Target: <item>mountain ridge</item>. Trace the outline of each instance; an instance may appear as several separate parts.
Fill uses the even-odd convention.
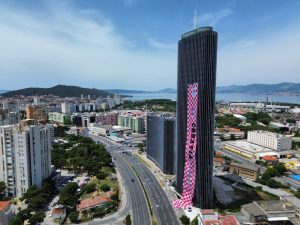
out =
[[[30,96],[39,95],[51,95],[49,94],[55,95],[61,97],[80,97],[82,93],[85,96],[89,95],[93,96],[94,95],[98,97],[100,96],[105,97],[103,96],[114,95],[111,93],[106,91],[93,88],[84,88],[77,86],[59,85],[58,85],[48,88],[39,88],[33,87],[16,90],[3,93],[1,95],[5,97],[10,97],[18,95]]]

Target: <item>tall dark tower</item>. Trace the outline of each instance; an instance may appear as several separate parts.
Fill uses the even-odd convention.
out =
[[[199,87],[198,100],[197,145],[196,158],[196,182],[193,200],[196,206],[205,209],[212,208],[213,202],[213,187],[212,183],[213,171],[214,132],[215,95],[216,79],[217,47],[217,32],[213,31],[213,27],[200,27],[182,35],[181,39],[178,44],[178,63],[177,98],[177,157],[176,186],[181,194],[182,188],[184,172],[185,151],[187,124],[187,90],[188,84],[198,83]]]

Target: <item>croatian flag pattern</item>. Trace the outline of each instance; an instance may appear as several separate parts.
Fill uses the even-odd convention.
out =
[[[198,83],[188,84],[188,91],[187,114],[187,134],[186,138],[185,157],[184,171],[183,186],[182,198],[173,202],[174,208],[184,208],[191,205],[195,187],[196,169],[196,157],[195,157],[197,141],[197,123],[198,101]]]

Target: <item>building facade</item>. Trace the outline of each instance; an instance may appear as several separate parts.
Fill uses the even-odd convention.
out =
[[[247,136],[247,140],[248,142],[263,146],[269,148],[279,151],[290,150],[292,146],[292,137],[290,136],[280,134],[264,131],[258,130],[260,131],[249,131]]]
[[[194,195],[194,203],[201,208],[212,208],[213,200],[213,188],[212,184],[213,168],[214,124],[215,102],[216,71],[217,49],[217,33],[210,27],[203,27],[191,31],[182,35],[178,45],[178,69],[177,92],[177,156],[176,187],[180,193],[182,191],[184,171],[185,153],[187,122],[187,90],[188,84],[198,83],[199,87],[198,98],[197,147],[196,154],[196,185]]]
[[[39,106],[35,105],[33,106],[27,106],[26,109],[26,118],[29,119],[33,119],[39,121],[47,121],[48,117],[47,113],[44,107],[43,106]]]
[[[53,127],[50,125],[42,125],[22,126],[17,125],[13,126],[0,126],[0,168],[3,168],[0,172],[0,180],[6,182],[6,194],[12,196],[21,197],[31,185],[36,185],[41,188],[43,180],[49,177],[51,173],[51,150],[53,139]]]
[[[237,163],[231,163],[229,168],[229,172],[236,175],[253,180],[256,180],[258,178],[260,170],[259,168],[254,166]]]
[[[70,124],[71,122],[71,116],[68,114],[61,113],[55,112],[50,112],[52,113],[48,113],[48,120],[55,123],[64,124]]]
[[[174,168],[175,164],[174,160],[175,150],[175,117],[171,115],[165,115],[148,115],[147,118],[147,157],[151,160],[166,174],[174,174],[175,170]]]

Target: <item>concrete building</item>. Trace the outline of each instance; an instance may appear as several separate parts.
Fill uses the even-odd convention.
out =
[[[40,104],[40,100],[38,96],[35,96],[34,99],[34,105],[39,105]]]
[[[129,114],[129,113],[127,114],[119,115],[118,118],[118,126],[128,127],[131,128],[133,133],[143,133],[145,128],[145,121],[144,117],[137,115]]]
[[[62,113],[66,114],[69,113],[70,113],[70,104],[68,102],[64,102],[62,103],[61,104],[61,109]]]
[[[7,110],[0,109],[0,126],[8,125],[12,125],[17,124],[20,120],[20,116],[18,112],[13,112],[6,109]]]
[[[10,220],[15,216],[15,215],[12,208],[11,203],[10,201],[0,201],[0,224],[3,225],[9,225]]]
[[[229,141],[223,142],[224,144],[224,149],[230,151],[234,153],[242,156],[246,158],[253,159],[261,160],[263,156],[274,156],[278,158],[282,158],[289,157],[295,155],[295,151],[292,150],[280,151],[275,150],[268,148],[255,144],[250,143],[246,141],[240,140],[237,140],[233,141]]]
[[[252,203],[247,204],[242,206],[241,209],[241,213],[249,220],[244,222],[246,222],[266,224],[276,225],[274,224],[283,225],[293,225],[293,224],[290,220],[290,219],[294,219],[296,216],[295,208],[291,203],[282,201],[283,200],[272,200],[268,201],[255,201]]]
[[[290,136],[280,134],[264,131],[258,130],[260,131],[249,131],[248,133],[247,140],[248,142],[263,146],[269,148],[279,151],[288,150],[290,150],[292,146],[292,137]]]
[[[2,168],[0,172],[0,180],[6,182],[6,191],[7,195],[12,196],[21,197],[27,190],[29,186],[34,185],[41,187],[43,180],[49,177],[51,173],[51,149],[53,141],[53,127],[50,125],[34,125],[30,126],[13,125],[9,126],[0,126],[0,137],[1,141],[0,146],[0,168]]]
[[[231,173],[239,176],[253,180],[256,180],[258,178],[260,170],[259,168],[251,165],[241,164],[243,163],[232,163],[230,164],[229,171]]]
[[[109,112],[107,113],[97,113],[96,116],[96,121],[97,123],[101,123],[103,125],[111,125],[113,126],[118,124],[118,117],[119,113],[117,112]]]
[[[47,112],[46,111],[44,107],[42,106],[27,106],[26,109],[26,118],[28,119],[32,119],[42,122],[46,122],[48,118]]]
[[[175,172],[175,116],[168,114],[155,114],[147,116],[147,157],[151,160],[166,174],[174,174]]]
[[[48,120],[55,123],[64,124],[70,124],[71,122],[71,116],[68,114],[61,113],[55,112],[50,112],[52,113],[48,113]]]
[[[185,157],[186,136],[187,128],[187,92],[188,84],[198,83],[199,87],[198,96],[198,118],[200,118],[197,123],[197,140],[196,163],[196,184],[193,198],[196,206],[205,209],[212,208],[213,202],[213,184],[212,180],[213,174],[214,134],[215,97],[216,79],[217,41],[217,32],[213,31],[213,27],[201,27],[193,30],[182,35],[181,39],[178,44],[178,68],[177,91],[177,113],[176,117],[177,121],[177,157],[176,188],[181,194],[183,185]]]

